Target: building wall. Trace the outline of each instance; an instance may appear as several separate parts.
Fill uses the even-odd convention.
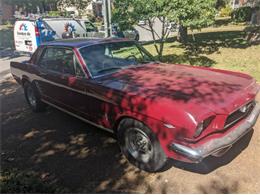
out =
[[[13,6],[7,4],[3,2],[2,1],[2,0],[1,1],[2,17],[2,21],[7,21],[13,18],[14,13],[14,9]]]

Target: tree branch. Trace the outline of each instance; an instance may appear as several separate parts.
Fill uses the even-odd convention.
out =
[[[153,39],[153,43],[157,53],[158,53],[159,56],[159,49],[156,43],[155,33],[154,32],[153,25],[150,19],[148,19],[148,23],[151,30],[152,35]]]
[[[151,32],[151,29],[145,27],[141,25],[137,24],[138,27],[139,25],[139,27]]]

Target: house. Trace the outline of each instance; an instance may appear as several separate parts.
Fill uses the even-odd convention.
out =
[[[233,0],[231,1],[231,5],[232,9],[234,9],[238,8],[242,6],[246,3],[247,0]]]
[[[102,17],[103,14],[102,9],[103,1],[101,0],[92,0],[86,7],[86,8],[81,9],[75,6],[69,6],[65,4],[60,1],[59,6],[58,4],[58,9],[61,10],[66,10],[68,12],[72,12],[74,16],[77,16],[82,15],[80,16],[93,15],[95,17]]]
[[[244,6],[251,6],[249,7],[255,8],[260,6],[260,0],[232,0],[231,3],[233,9],[234,9]],[[251,24],[258,25],[260,25],[260,10],[258,9],[253,9],[253,13],[251,19]]]
[[[103,15],[102,7],[103,5],[103,1],[101,0],[92,0],[92,1],[86,9],[89,14],[91,14],[96,17],[102,17]]]
[[[258,5],[259,7],[260,1],[260,0],[231,0],[231,7],[234,9],[238,8],[242,6],[246,6],[255,7]]]

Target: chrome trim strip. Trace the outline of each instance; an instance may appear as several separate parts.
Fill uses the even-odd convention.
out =
[[[60,110],[61,111],[62,111],[81,120],[94,126],[102,129],[111,133],[113,133],[115,132],[111,129],[106,128],[102,126],[92,122],[86,119],[71,112],[67,111],[67,110],[62,108],[47,101],[42,99],[41,101],[47,104]]]

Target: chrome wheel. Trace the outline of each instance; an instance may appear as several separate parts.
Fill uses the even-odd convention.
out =
[[[151,141],[147,135],[140,129],[136,128],[131,128],[127,130],[126,129],[125,140],[126,147],[129,153],[137,160],[145,163],[149,162],[150,159],[153,153],[153,148],[151,142]]]
[[[32,87],[28,87],[27,90],[27,94],[28,100],[31,106],[35,107],[36,105],[36,98],[34,93]]]

